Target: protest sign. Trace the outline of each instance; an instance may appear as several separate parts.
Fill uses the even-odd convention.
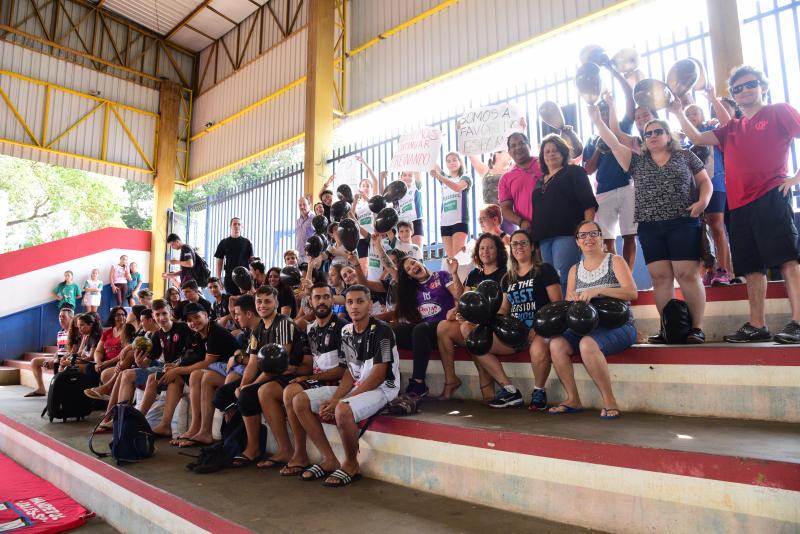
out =
[[[403,135],[400,139],[389,166],[389,171],[395,171],[399,172],[406,171],[423,173],[429,171],[437,164],[442,140],[442,132],[436,128],[425,127],[419,130]]]
[[[458,118],[456,127],[458,152],[467,155],[478,155],[506,149],[507,138],[511,133],[524,131],[522,115],[518,107],[513,104],[500,104],[471,110],[465,113]]]
[[[358,187],[361,177],[361,164],[356,158],[356,156],[349,156],[336,162],[335,169],[335,173],[334,188],[338,188],[340,185],[345,184],[349,186],[353,192],[358,191]]]

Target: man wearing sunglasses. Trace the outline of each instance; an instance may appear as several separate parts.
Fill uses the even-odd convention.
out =
[[[730,209],[730,237],[733,266],[737,274],[745,274],[751,319],[735,333],[724,336],[725,341],[735,343],[767,341],[771,339],[783,344],[800,343],[800,250],[791,202],[791,191],[800,181],[800,172],[789,178],[787,160],[794,138],[800,137],[800,113],[787,103],[764,104],[768,83],[762,72],[749,66],[742,66],[735,69],[729,79],[729,90],[744,116],[740,119],[732,119],[723,126],[712,131],[699,133],[687,119],[679,103],[670,108],[677,116],[687,136],[694,144],[719,145],[724,155],[728,205]],[[792,314],[791,321],[773,337],[765,323],[766,269],[779,266],[784,278]]]

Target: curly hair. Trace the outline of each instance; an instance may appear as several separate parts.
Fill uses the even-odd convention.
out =
[[[507,264],[509,255],[504,243],[500,237],[491,233],[482,233],[477,239],[474,246],[472,257],[473,264],[482,269],[485,267],[479,256],[479,250],[481,243],[484,239],[488,239],[494,242],[497,252],[497,265],[502,266]]]
[[[570,157],[571,147],[564,139],[557,134],[549,134],[542,139],[538,159],[540,168],[545,176],[551,173],[544,159],[544,154],[545,148],[548,143],[554,144],[561,155],[563,159],[562,167],[566,167],[570,161]]]

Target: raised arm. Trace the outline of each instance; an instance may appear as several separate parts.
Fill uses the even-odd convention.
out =
[[[633,96],[633,91],[630,85],[621,74],[614,69],[609,67],[611,74],[619,83],[626,100],[626,111],[623,120],[630,122],[634,121],[635,107],[635,102]]]
[[[714,87],[707,84],[705,92],[706,97],[712,105],[713,108],[718,121],[723,126],[730,121],[731,117],[728,111],[716,95]]]
[[[566,125],[561,129],[560,135],[567,140],[571,147],[571,151],[570,155],[572,159],[577,159],[582,155],[584,146],[571,125]]]
[[[458,181],[445,179],[445,177],[441,171],[440,167],[438,165],[430,171],[431,176],[432,176],[438,181],[455,192],[459,192],[463,191],[469,187],[469,185],[464,179],[459,179]]]
[[[620,166],[627,172],[630,166],[632,155],[631,149],[623,145],[617,137],[602,120],[598,106],[589,106],[589,114],[591,119],[598,131],[598,133],[603,140],[610,148]],[[609,112],[612,110],[609,107]]]
[[[324,191],[330,187],[330,186],[333,182],[335,178],[335,174],[333,174],[324,182],[321,188],[318,193],[317,198],[321,200],[322,192]],[[313,204],[313,198],[312,200],[312,206]]]
[[[482,162],[478,156],[474,155],[469,155],[468,157],[472,165],[476,172],[481,178],[485,176],[489,170],[489,166]]]
[[[676,98],[670,105],[668,109],[672,113],[677,117],[685,134],[692,143],[696,145],[718,145],[719,142],[716,136],[712,131],[700,132],[692,125],[690,121],[686,118],[681,100]]]
[[[378,195],[379,190],[379,186],[378,179],[373,170],[369,165],[360,155],[356,155],[355,159],[365,167],[369,176],[370,176],[370,180],[372,184],[373,191]]]

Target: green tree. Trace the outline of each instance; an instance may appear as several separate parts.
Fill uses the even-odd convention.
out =
[[[153,201],[153,185],[146,183],[126,180],[122,188],[127,195],[128,204],[121,209],[121,217],[126,226],[130,228],[145,230],[150,230],[151,228]]]

